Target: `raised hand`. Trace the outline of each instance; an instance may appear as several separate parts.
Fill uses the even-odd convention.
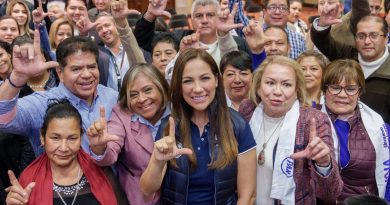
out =
[[[87,129],[87,134],[90,144],[90,146],[92,150],[95,154],[100,155],[104,154],[105,148],[106,150],[107,143],[111,141],[115,141],[119,139],[116,135],[112,135],[108,134],[108,132],[105,113],[105,109],[102,105],[100,108],[100,118]]]
[[[234,22],[234,17],[238,9],[238,3],[234,4],[232,12],[229,12],[229,9],[225,9],[220,11],[219,13],[219,17],[217,23],[217,31],[219,36],[225,36],[230,30],[243,27],[243,25],[242,23],[236,24]]]
[[[38,0],[39,7],[38,5],[37,9],[33,10],[32,15],[34,24],[38,24],[41,23],[48,14],[49,13],[45,13],[43,10],[42,4],[42,0]]]
[[[45,62],[44,58],[41,52],[40,41],[40,35],[38,30],[36,29],[34,33],[34,41],[33,45],[29,44],[25,44],[20,46],[16,45],[13,48],[13,59],[12,57],[13,70],[11,74],[12,80],[13,83],[18,86],[24,85],[30,77],[35,76],[46,70],[50,68],[56,67],[60,64],[54,61]]]
[[[328,166],[331,163],[330,150],[327,144],[324,143],[317,135],[316,126],[316,122],[314,118],[310,120],[310,128],[309,141],[307,147],[302,151],[292,154],[291,157],[293,159],[300,159],[305,158],[310,159],[315,161],[317,165],[324,167]]]
[[[115,20],[117,24],[119,24],[120,27],[125,27],[126,25],[127,20],[127,16],[131,14],[141,14],[140,12],[134,9],[128,9],[128,4],[126,0],[120,0],[118,1],[112,1],[111,6],[111,13]]]
[[[156,160],[159,161],[163,161],[165,162],[170,160],[176,157],[177,156],[184,154],[190,155],[192,154],[192,150],[187,148],[180,148],[182,149],[177,148],[175,137],[175,125],[174,121],[172,117],[170,117],[169,120],[169,135],[164,137],[161,139],[155,142],[154,147],[153,155]]]
[[[180,43],[180,51],[182,51],[188,48],[204,49],[208,49],[207,47],[201,46],[200,41],[200,30],[197,30],[196,32],[190,35],[183,37]]]
[[[9,205],[20,205],[27,204],[30,195],[35,185],[35,181],[30,183],[24,188],[20,185],[17,179],[14,174],[10,169],[8,172],[10,182],[12,186],[6,189],[7,193],[8,192],[6,200],[6,204]]]
[[[76,23],[76,26],[80,32],[82,34],[86,34],[98,24],[95,22],[91,22],[88,15],[88,11],[86,9],[81,17],[80,15],[80,21],[79,19]]]
[[[341,23],[342,21],[342,20],[338,18],[340,17],[339,14],[340,4],[337,0],[337,2],[329,4],[330,3],[326,3],[323,9],[320,14],[320,19],[319,17],[318,25],[323,27],[330,26],[334,24]]]
[[[169,12],[165,11],[167,3],[168,0],[149,0],[149,3],[147,11],[144,16],[148,21],[154,21],[156,17],[161,16],[165,16],[169,18],[171,17],[171,14]]]
[[[263,27],[263,14],[264,13],[260,12],[260,18],[258,22],[255,22],[255,20],[250,20],[249,24],[243,30],[244,36],[245,34],[245,39],[247,43],[250,48],[252,53],[260,54],[264,49],[264,46],[268,39],[268,37],[264,34]]]

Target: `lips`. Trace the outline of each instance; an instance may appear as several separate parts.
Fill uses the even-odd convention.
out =
[[[271,104],[271,105],[275,106],[279,106],[279,105],[283,104],[283,101],[281,100],[270,100]]]
[[[195,103],[201,103],[206,102],[207,98],[207,96],[193,96],[195,97],[191,97],[192,101]]]

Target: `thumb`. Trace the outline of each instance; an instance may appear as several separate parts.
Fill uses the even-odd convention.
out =
[[[59,63],[55,61],[47,61],[49,62],[45,62],[43,65],[43,70],[46,70],[51,68],[55,68],[59,66]]]
[[[171,18],[171,14],[167,11],[163,11],[162,14],[162,16],[164,16],[168,18],[169,20]]]
[[[306,150],[302,150],[304,151],[297,152],[291,155],[290,154],[290,158],[295,159],[302,159],[307,157]]]
[[[127,9],[126,12],[127,15],[133,14],[140,15],[141,14],[138,10],[132,9]]]
[[[184,155],[191,155],[193,153],[191,149],[187,148],[180,148],[182,149],[177,149],[175,153],[175,156],[186,154]]]
[[[29,183],[25,189],[25,190],[27,194],[28,197],[31,193],[36,184],[35,182],[30,182],[32,183]]]
[[[118,141],[119,139],[119,137],[115,135],[107,135],[107,139],[106,137],[108,143],[108,141]]]

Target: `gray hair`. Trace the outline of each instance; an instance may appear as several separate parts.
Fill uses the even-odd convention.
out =
[[[216,7],[217,11],[217,13],[220,9],[220,5],[218,1],[216,0],[195,0],[192,5],[191,10],[191,16],[193,17],[195,10],[196,7],[202,5],[200,6],[213,5]]]
[[[61,1],[50,1],[47,3],[47,7],[48,11],[51,7],[56,6],[58,6],[59,9],[64,12],[65,10],[65,3]]]

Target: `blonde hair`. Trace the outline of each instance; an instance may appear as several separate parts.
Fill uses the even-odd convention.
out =
[[[261,101],[260,96],[257,95],[257,91],[260,87],[263,74],[265,69],[270,69],[272,65],[281,65],[286,66],[292,68],[295,74],[296,78],[296,87],[297,97],[300,103],[304,104],[308,104],[306,101],[306,94],[305,79],[300,65],[295,61],[287,57],[283,56],[271,56],[266,58],[266,59],[254,73],[254,75],[252,85],[249,92],[249,98],[254,104],[258,105]]]
[[[11,15],[13,7],[17,4],[22,5],[26,10],[27,14],[27,18],[26,22],[22,27],[28,36],[32,38],[34,32],[29,28],[29,24],[31,20],[31,13],[26,3],[22,0],[11,0],[7,6],[6,11],[6,15],[13,16]],[[22,30],[20,26],[18,25],[19,29],[19,33]],[[21,33],[20,34],[21,36]]]
[[[57,45],[55,45],[55,38],[59,28],[63,25],[68,25],[70,26],[72,31],[72,36],[74,31],[74,30],[72,25],[64,18],[58,18],[60,19],[56,19],[51,25],[49,34],[49,38],[51,49],[55,49],[59,46]]]

